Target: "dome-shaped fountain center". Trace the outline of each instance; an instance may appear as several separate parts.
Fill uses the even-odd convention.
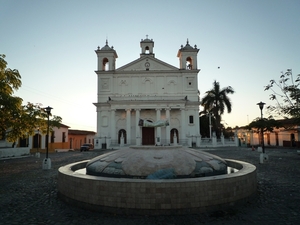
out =
[[[180,146],[153,146],[149,147],[141,146],[132,146],[118,151],[111,152],[93,159],[87,163],[86,172],[89,175],[112,177],[116,177],[148,179],[164,179],[185,178],[189,178],[209,176],[219,175],[227,173],[227,165],[226,161],[217,156],[201,151]]]

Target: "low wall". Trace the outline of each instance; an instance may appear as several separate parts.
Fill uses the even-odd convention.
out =
[[[255,194],[257,189],[256,167],[254,165],[244,162],[232,160],[226,160],[229,166],[240,170],[237,172],[225,175],[196,178],[157,180],[114,178],[92,176],[79,173],[74,171],[85,167],[88,161],[84,161],[64,166],[59,168],[58,177],[58,194],[60,198],[67,202],[90,210],[103,211],[115,213],[126,213],[154,215],[180,213],[180,214],[204,212],[218,209],[234,205],[236,203],[242,202]]]
[[[0,151],[0,158],[14,157],[18,157],[28,155],[30,155],[30,148],[28,147],[19,147],[15,148],[1,148]]]

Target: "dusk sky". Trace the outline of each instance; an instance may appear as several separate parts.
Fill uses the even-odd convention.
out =
[[[94,71],[97,69],[97,57],[94,51],[98,46],[103,47],[107,38],[110,46],[114,46],[118,56],[116,63],[118,68],[140,57],[140,40],[148,37],[153,40],[155,57],[179,68],[178,50],[188,39],[191,46],[197,45],[200,50],[198,54],[198,66],[201,70],[198,76],[198,87],[202,96],[211,88],[214,80],[220,82],[221,87],[232,86],[236,93],[228,96],[232,99],[232,113],[222,116],[225,127],[243,126],[260,116],[260,110],[256,104],[262,100],[267,105],[275,104],[268,99],[271,93],[263,90],[272,78],[278,80],[283,70],[292,69],[294,77],[300,73],[300,0],[213,0],[209,1],[197,0],[173,0],[159,1],[129,0],[125,1],[117,0],[102,1],[98,0],[48,0],[0,0],[0,54],[5,54],[9,69],[18,69],[22,77],[22,86],[15,94],[23,99],[23,105],[28,102],[41,103],[44,107],[51,106],[53,109],[52,113],[63,118],[62,123],[76,129],[96,131],[96,107],[92,104],[97,101],[97,77]]]

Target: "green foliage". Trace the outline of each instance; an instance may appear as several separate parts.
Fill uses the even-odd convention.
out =
[[[292,73],[292,69],[288,69],[285,73],[282,73],[278,81],[270,80],[270,82],[266,87],[265,85],[265,90],[272,91],[270,95],[270,100],[275,101],[275,105],[268,106],[267,108],[269,115],[278,115],[285,118],[296,118],[300,120],[299,102],[300,100],[300,91],[299,87],[300,83],[300,74],[297,75],[295,80]]]
[[[284,126],[280,123],[280,122],[276,120],[272,117],[271,116],[268,118],[257,118],[253,121],[247,126],[247,129],[252,130],[253,130],[257,133],[260,133],[263,128],[264,133],[266,131],[273,132],[274,128],[279,128]]]
[[[232,109],[231,99],[227,96],[234,93],[234,89],[230,86],[223,88],[221,88],[219,82],[215,81],[214,80],[212,89],[204,93],[207,94],[202,98],[201,103],[201,104],[204,108],[204,112],[213,114],[214,120],[213,126],[215,131],[217,131],[217,136],[221,135],[220,134],[220,130],[222,127],[221,121],[221,117],[224,113],[226,108],[228,113],[231,113]]]
[[[0,139],[6,139],[11,142],[15,141],[19,138],[23,138],[29,135],[33,135],[36,128],[40,128],[41,133],[46,133],[47,127],[47,121],[48,115],[44,109],[42,108],[40,104],[33,104],[29,102],[25,105],[22,105],[22,98],[13,96],[15,90],[21,87],[21,76],[16,69],[12,70],[7,68],[7,63],[5,60],[5,55],[0,55]],[[54,115],[49,123],[51,127],[59,127],[61,122],[62,118]]]
[[[232,127],[228,127],[224,129],[223,132],[225,138],[235,137],[234,136],[234,129]]]
[[[200,122],[200,131],[201,135],[203,138],[207,138],[210,137],[209,122],[209,116],[207,114],[203,115],[202,116],[200,112],[200,118],[199,116]],[[214,118],[211,118],[213,124],[214,121]]]

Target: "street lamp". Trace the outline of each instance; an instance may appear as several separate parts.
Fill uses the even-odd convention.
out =
[[[264,128],[262,125],[261,130],[262,145],[262,152],[264,155],[265,151],[264,141],[264,137],[263,130]],[[260,102],[256,104],[259,106],[259,107],[261,111],[261,121],[263,122],[263,115],[262,111],[265,104],[266,103]],[[261,124],[263,125],[263,123]]]
[[[48,170],[46,169],[51,169],[51,161],[49,157],[48,159],[48,151],[49,135],[49,118],[51,111],[52,108],[49,106],[43,109],[47,112],[48,120],[47,131],[46,146],[46,157],[43,162],[43,169]]]

